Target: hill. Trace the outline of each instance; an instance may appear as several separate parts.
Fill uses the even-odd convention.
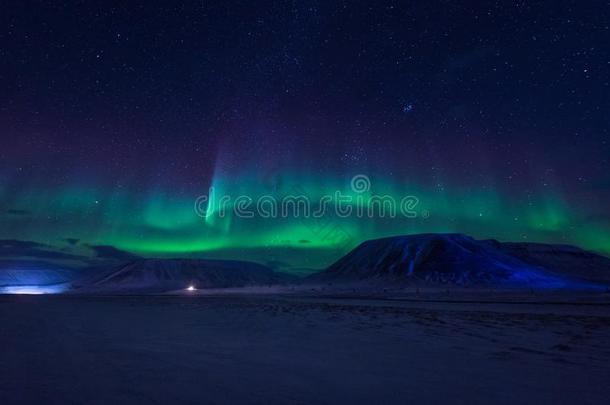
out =
[[[159,293],[177,290],[183,290],[191,286],[196,289],[240,287],[280,284],[287,280],[287,276],[277,273],[265,266],[255,263],[240,261],[180,259],[140,259],[128,263],[102,275],[87,280],[76,285],[76,292],[121,293]]]
[[[310,277],[308,281],[325,282],[381,281],[388,282],[416,282],[430,284],[445,284],[535,288],[599,288],[610,281],[610,259],[571,246],[518,243],[503,243],[493,240],[477,240],[462,234],[419,234],[378,239],[364,242],[324,271]]]

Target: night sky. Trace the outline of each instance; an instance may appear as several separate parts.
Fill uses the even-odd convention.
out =
[[[435,1],[300,1],[289,2],[237,1],[158,2],[154,1],[4,2],[0,16],[0,235],[6,257],[74,261],[81,257],[136,255],[249,259],[294,273],[325,266],[364,239],[421,232],[463,232],[479,238],[519,241],[569,243],[610,255],[610,13],[607,1],[521,1],[477,2]],[[300,189],[313,198],[338,190],[349,191],[351,177],[360,174],[369,176],[373,193],[396,196],[413,195],[420,199],[418,218],[327,218],[323,225],[300,218],[200,218],[194,211],[195,200],[212,186],[224,193],[281,196]]]

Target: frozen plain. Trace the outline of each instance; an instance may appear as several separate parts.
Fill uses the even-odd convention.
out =
[[[389,299],[304,295],[234,294],[209,296],[0,296],[0,396],[3,404],[26,403],[280,403],[313,404],[352,403],[508,403],[603,404],[610,395],[610,307],[605,298],[586,304],[570,297],[530,299],[531,303],[514,303],[505,296],[497,302],[475,296],[461,302],[405,298]]]

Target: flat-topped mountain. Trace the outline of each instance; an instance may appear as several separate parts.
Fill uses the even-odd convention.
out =
[[[506,287],[548,288],[593,288],[610,283],[610,259],[572,246],[519,243],[503,243],[493,240],[477,240],[462,234],[418,234],[377,239],[364,242],[324,271],[311,276],[310,280],[329,282],[376,280],[420,282],[437,284],[478,285]]]

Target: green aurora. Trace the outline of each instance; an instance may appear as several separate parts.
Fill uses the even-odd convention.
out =
[[[507,195],[489,188],[427,187],[414,183],[404,184],[378,176],[371,176],[371,189],[359,194],[350,189],[350,176],[329,178],[294,176],[276,176],[270,181],[251,176],[240,176],[239,181],[229,178],[212,180],[216,208],[222,195],[232,197],[223,217],[217,209],[206,217],[198,216],[194,206],[198,196],[209,193],[172,193],[170,188],[146,193],[126,190],[111,190],[82,184],[51,188],[31,187],[10,193],[4,185],[0,189],[0,196],[8,208],[2,217],[1,238],[34,241],[81,254],[92,254],[84,247],[88,245],[105,245],[146,257],[201,257],[250,260],[271,264],[283,270],[297,272],[324,267],[364,240],[392,235],[431,232],[461,232],[480,238],[494,238],[506,241],[529,241],[573,244],[606,254],[610,253],[610,229],[590,221],[584,208],[570,203],[559,191],[522,195]],[[232,203],[238,195],[247,195],[253,200],[252,211],[261,196],[269,196],[279,200],[288,195],[304,195],[311,201],[313,211],[325,195],[334,196],[337,191],[352,198],[353,214],[344,218],[337,216],[331,202],[322,218],[306,218],[291,211],[287,217],[264,218],[256,212],[252,219],[235,216]],[[399,202],[404,196],[415,196],[418,200],[415,218],[380,216],[376,210],[371,217],[355,215],[358,203],[369,209],[373,195],[388,196]],[[77,239],[80,243],[70,247],[65,238]]]

